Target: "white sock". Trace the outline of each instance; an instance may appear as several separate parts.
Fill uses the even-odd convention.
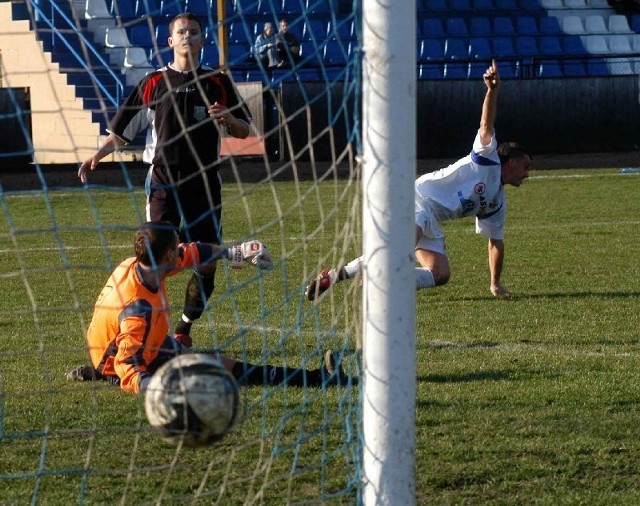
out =
[[[356,276],[361,270],[362,262],[362,256],[351,261],[344,266],[344,270],[348,278],[352,278]]]
[[[431,288],[435,287],[435,280],[433,274],[429,269],[420,267],[415,267],[416,275],[416,290],[427,288]]]
[[[183,322],[188,323],[193,323],[193,320],[189,319],[186,315],[182,314],[181,318]]]

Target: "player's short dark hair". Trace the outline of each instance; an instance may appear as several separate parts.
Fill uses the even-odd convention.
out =
[[[518,159],[528,155],[530,159],[533,159],[528,149],[522,145],[516,142],[507,142],[501,143],[498,147],[498,155],[500,159],[501,164],[505,163],[511,159]]]
[[[176,233],[176,229],[170,222],[162,221],[156,221],[154,222],[146,222],[139,227],[135,234],[134,245],[134,249],[137,260],[141,263],[147,266],[157,265],[162,259],[166,253],[171,248],[175,248],[177,239]]]
[[[199,27],[201,33],[204,33],[204,26],[201,20],[195,15],[189,12],[184,12],[177,15],[170,21],[169,26],[169,33],[172,34],[174,25],[177,20],[183,19],[189,21],[195,21],[198,23]]]

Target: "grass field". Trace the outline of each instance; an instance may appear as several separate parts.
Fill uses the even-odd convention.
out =
[[[537,171],[520,189],[508,188],[507,254],[503,282],[516,296],[510,300],[494,300],[490,294],[485,240],[475,235],[471,219],[445,223],[453,276],[448,286],[417,293],[417,431],[416,490],[417,504],[640,504],[640,387],[639,318],[640,282],[640,176],[608,170]],[[126,190],[78,190],[0,194],[0,331],[0,456],[0,504],[272,504],[357,503],[359,468],[359,389],[243,388],[244,415],[235,430],[214,447],[196,451],[170,447],[148,428],[141,399],[103,384],[68,383],[64,371],[86,361],[83,337],[94,302],[111,269],[132,252],[131,232],[143,215],[143,194]],[[360,240],[357,186],[333,179],[320,184],[285,182],[241,187],[225,186],[225,238],[236,241],[254,234],[266,242],[278,260],[275,271],[263,275],[248,267],[239,273],[220,268],[211,310],[193,327],[196,346],[215,346],[238,359],[317,367],[327,346],[346,353],[348,370],[356,371],[354,355],[359,307],[358,285],[343,283],[314,305],[303,300],[304,283],[322,266],[356,255]],[[168,282],[177,320],[187,274]]]

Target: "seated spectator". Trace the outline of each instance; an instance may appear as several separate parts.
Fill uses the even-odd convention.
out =
[[[264,25],[263,31],[256,39],[254,46],[254,55],[259,64],[266,69],[270,69],[282,66],[283,62],[278,55],[276,36],[274,32],[273,23],[267,22]]]
[[[277,50],[279,59],[283,62],[293,65],[300,61],[300,43],[295,35],[288,31],[289,22],[285,19],[281,19],[279,22],[280,29],[276,37],[277,41]]]

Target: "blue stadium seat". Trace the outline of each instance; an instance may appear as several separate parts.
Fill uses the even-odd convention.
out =
[[[516,1],[517,0],[495,0],[495,5],[497,10],[504,11],[510,11],[508,10],[516,11],[518,8]]]
[[[337,40],[328,40],[324,48],[323,57],[324,62],[330,64],[345,64],[348,58],[348,45],[341,42]]]
[[[489,19],[490,18],[484,17],[473,17],[470,21],[470,35],[474,37],[482,37],[489,36],[493,33]]]
[[[234,7],[233,11],[239,14],[241,13],[244,15],[253,15],[262,14],[260,7],[260,0],[233,0]]]
[[[112,15],[117,17],[121,19],[128,19],[136,17],[135,6],[135,2],[131,2],[130,0],[112,0],[111,2],[110,11]]]
[[[473,38],[469,40],[469,57],[473,59],[490,59],[492,55],[492,51],[489,43],[489,39],[485,38]]]
[[[166,16],[170,18],[182,12],[185,12],[185,2],[181,0],[161,0],[160,7],[160,11],[161,15]]]
[[[524,10],[531,11],[537,11],[542,9],[542,7],[539,0],[518,0],[518,2],[519,8]]]
[[[137,0],[135,12],[136,12],[136,16],[144,16],[151,15],[155,16],[160,14],[160,11],[158,3],[156,0]]]
[[[486,71],[490,64],[490,62],[486,61],[470,61],[469,66],[468,79],[477,79],[482,77]]]
[[[562,68],[564,76],[569,77],[581,77],[587,75],[583,64],[581,61],[571,60],[563,62]]]
[[[169,23],[161,23],[156,26],[155,35],[158,45],[162,47],[168,45],[168,39],[170,35],[169,28]]]
[[[442,79],[444,76],[444,69],[443,64],[438,64],[430,63],[428,64],[423,64],[419,65],[419,69],[418,74],[419,79]]]
[[[586,69],[587,75],[592,76],[606,76],[611,75],[609,68],[605,60],[601,58],[591,58],[587,60]]]
[[[235,65],[240,66],[244,65],[248,63],[252,60],[249,46],[243,44],[229,43],[227,50],[227,56],[229,65],[231,66]]]
[[[303,0],[283,0],[282,5],[282,13],[290,15],[291,14],[299,14],[306,11],[306,2]]]
[[[630,25],[630,27],[633,32],[640,33],[640,14],[635,14],[631,16]]]
[[[462,18],[456,17],[446,19],[446,30],[447,36],[452,37],[464,37],[468,35],[468,31],[465,20]]]
[[[239,43],[243,43],[253,45],[255,41],[256,35],[254,31],[256,27],[252,26],[245,26],[244,22],[240,21],[236,21],[231,23],[228,27],[227,36],[229,42]]]
[[[445,33],[443,25],[439,18],[424,17],[419,20],[419,27],[422,37],[445,38]]]
[[[497,57],[506,57],[508,58],[516,56],[515,50],[511,38],[507,37],[495,37],[492,41],[493,55]]]
[[[216,4],[212,4],[210,0],[186,0],[186,11],[194,14],[200,17],[204,18],[208,17],[208,13],[211,11],[216,12],[217,8]]]
[[[518,16],[516,20],[516,30],[519,35],[538,35],[538,30],[536,19],[532,16]]]
[[[320,42],[326,39],[327,35],[327,22],[322,19],[314,18],[306,21],[303,30],[303,34],[302,36],[304,40],[313,40],[314,37],[316,41]]]
[[[445,41],[444,50],[444,54],[446,59],[468,59],[468,46],[466,42],[462,39],[456,38],[450,38]]]
[[[542,60],[540,64],[538,73],[539,77],[547,78],[556,77],[562,77],[563,73],[561,65],[559,61],[555,60]]]
[[[329,36],[338,38],[342,40],[349,40],[354,37],[353,26],[353,20],[349,19],[337,19],[335,26],[332,21],[329,21],[328,26],[328,32]]]
[[[515,29],[512,22],[511,18],[504,16],[496,16],[493,21],[493,26],[495,35],[500,36],[506,36],[515,35]]]
[[[520,71],[519,62],[511,60],[504,61],[499,61],[499,70],[501,78],[509,79],[516,78],[520,77]]]
[[[516,51],[518,55],[523,56],[536,56],[540,54],[536,42],[536,38],[529,36],[516,37]]]
[[[475,12],[482,11],[491,11],[495,9],[495,6],[493,0],[472,0],[472,7]]]
[[[563,33],[558,18],[554,17],[542,17],[539,21],[539,30],[541,34],[546,35],[558,35]]]
[[[219,65],[219,54],[217,45],[213,44],[206,44],[203,48],[201,54],[201,62],[212,67],[217,68]]]
[[[446,63],[444,66],[444,73],[443,75],[445,79],[468,79],[468,63],[455,63]]]
[[[132,26],[129,31],[129,39],[132,45],[146,48],[153,47],[155,39],[155,34],[151,32],[151,29],[147,23],[143,22]]]
[[[457,12],[462,11],[471,11],[472,7],[471,0],[450,0],[450,7],[452,10]]]
[[[542,36],[540,40],[539,46],[541,54],[549,56],[554,56],[563,54],[563,50],[561,46],[560,39],[554,36]]]
[[[435,11],[443,11],[448,9],[449,7],[446,0],[421,0],[422,9],[428,12]]]
[[[421,61],[428,60],[442,60],[444,57],[444,49],[443,45],[441,41],[436,39],[423,39],[420,43],[420,49],[419,58]]]
[[[570,55],[578,56],[587,54],[587,52],[580,37],[576,35],[566,36],[563,40],[563,49],[565,54]]]

